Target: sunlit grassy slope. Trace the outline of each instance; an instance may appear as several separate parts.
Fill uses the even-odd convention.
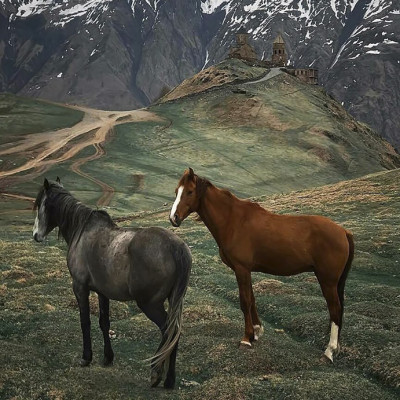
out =
[[[178,389],[171,393],[148,389],[149,369],[140,361],[155,352],[159,338],[156,327],[139,312],[134,304],[113,302],[111,308],[112,328],[118,336],[113,342],[116,355],[115,365],[110,368],[101,368],[102,346],[101,335],[97,325],[97,305],[93,296],[92,328],[95,354],[92,367],[84,369],[77,366],[81,348],[79,318],[65,262],[65,245],[52,234],[45,245],[36,244],[31,241],[32,214],[29,210],[17,212],[0,233],[0,330],[2,362],[0,366],[0,398],[32,399],[36,398],[67,399],[103,397],[117,399],[352,399],[395,399],[399,397],[400,374],[398,354],[400,349],[400,294],[399,285],[400,211],[399,196],[400,172],[396,170],[322,188],[257,198],[268,208],[277,212],[322,214],[330,217],[354,232],[356,244],[356,257],[347,282],[345,319],[342,335],[342,351],[333,366],[320,359],[328,338],[328,315],[318,284],[311,273],[285,279],[255,273],[253,280],[259,310],[266,329],[265,334],[251,351],[237,349],[243,326],[234,274],[220,262],[215,242],[201,222],[189,219],[176,231],[191,246],[194,262],[184,313],[184,330],[177,363]],[[126,215],[118,224],[125,226],[167,225],[168,207],[155,211]]]
[[[156,208],[172,200],[177,179],[188,166],[219,184],[227,187],[243,197],[284,192],[331,183],[394,167],[399,164],[399,159],[390,146],[367,127],[353,120],[339,104],[325,94],[321,88],[308,86],[285,73],[268,81],[253,84],[229,85],[182,99],[154,106],[149,109],[165,120],[161,123],[157,122],[134,123],[119,125],[104,147],[107,155],[82,166],[82,171],[115,187],[116,193],[110,206],[122,214],[125,209],[139,210]],[[67,170],[68,163],[56,168],[70,188],[90,201],[93,197],[83,183]],[[47,176],[56,176],[56,171],[47,172]]]

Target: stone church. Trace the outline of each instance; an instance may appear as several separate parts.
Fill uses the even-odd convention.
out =
[[[288,65],[288,56],[284,39],[280,33],[273,42],[272,60],[259,60],[256,52],[249,42],[249,35],[242,26],[236,33],[236,45],[230,48],[228,57],[240,59],[248,63],[269,68],[284,67],[286,72],[296,77],[309,84],[318,84],[318,70],[310,68],[297,68]]]
[[[236,58],[244,60],[257,60],[257,55],[255,51],[252,46],[248,42],[248,34],[242,26],[236,33],[236,46],[231,48],[229,52],[229,58]]]

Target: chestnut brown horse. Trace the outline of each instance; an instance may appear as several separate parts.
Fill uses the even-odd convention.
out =
[[[176,191],[176,198],[170,213],[170,222],[177,227],[192,212],[196,211],[218,244],[220,256],[223,262],[234,271],[238,283],[241,309],[244,315],[245,325],[245,332],[241,343],[241,347],[251,347],[251,342],[258,339],[263,331],[256,307],[251,280],[251,272],[262,272],[282,276],[288,276],[310,271],[314,272],[319,282],[329,310],[331,331],[329,343],[324,354],[332,361],[334,353],[339,351],[339,336],[342,325],[345,282],[353,260],[354,248],[353,237],[351,233],[327,218],[320,216],[298,215],[300,216],[280,215],[269,212],[256,203],[238,198],[228,191],[219,189],[206,179],[197,176],[190,167],[180,179]]]

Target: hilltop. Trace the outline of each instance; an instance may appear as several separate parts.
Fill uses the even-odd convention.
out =
[[[255,80],[264,76],[268,73],[268,69],[260,67],[254,66],[237,59],[229,59],[231,60],[226,60],[205,69],[185,80],[170,91],[157,102],[163,103],[167,101],[172,100],[202,92],[206,90],[227,84]]]

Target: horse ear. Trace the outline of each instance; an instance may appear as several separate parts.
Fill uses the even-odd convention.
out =
[[[194,180],[194,172],[192,168],[190,166],[189,168],[189,175],[188,175],[191,180]]]
[[[49,182],[48,181],[46,177],[44,180],[44,186],[45,190],[48,190],[50,186]]]
[[[58,175],[56,178],[56,182],[60,184],[61,182],[61,181]]]

